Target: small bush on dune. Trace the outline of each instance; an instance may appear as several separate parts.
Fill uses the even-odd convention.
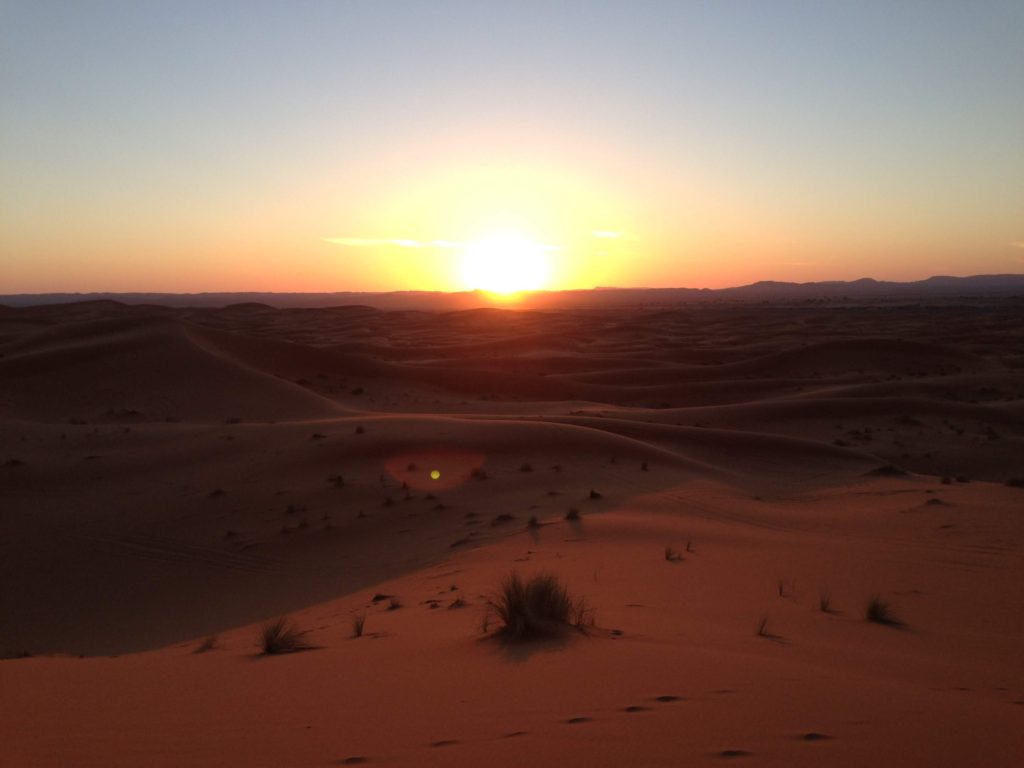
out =
[[[500,634],[510,639],[520,640],[555,634],[571,626],[582,630],[593,624],[592,612],[583,600],[571,597],[563,584],[552,574],[542,574],[525,581],[514,570],[502,583],[498,593],[490,603],[491,610],[503,624]]]
[[[219,639],[217,635],[211,635],[206,638],[194,649],[193,653],[198,654],[208,652],[215,649],[217,647]]]
[[[833,613],[834,611],[831,601],[831,593],[824,591],[819,594],[819,601],[818,599],[819,610],[824,613]]]
[[[263,626],[260,633],[259,644],[264,654],[270,655],[287,653],[305,650],[311,648],[303,637],[306,633],[295,628],[287,618],[283,617]]]
[[[362,636],[364,629],[366,617],[365,612],[358,612],[353,615],[351,622],[352,630],[352,635],[354,638],[358,638]]]
[[[882,599],[877,593],[869,599],[865,609],[865,617],[869,622],[890,626],[902,626],[902,621],[896,617],[890,604]]]

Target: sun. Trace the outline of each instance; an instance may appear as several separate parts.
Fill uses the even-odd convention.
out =
[[[536,243],[521,235],[513,233],[502,233],[465,244],[461,267],[461,278],[466,287],[473,290],[482,290],[499,294],[512,294],[524,291],[537,290],[546,286],[549,278],[550,266],[548,252],[553,248]]]

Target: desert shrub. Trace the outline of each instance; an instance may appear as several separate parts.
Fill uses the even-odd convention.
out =
[[[259,644],[264,654],[273,655],[294,652],[310,648],[304,639],[305,631],[298,630],[285,616],[272,622],[265,624],[261,629],[259,637]]]
[[[529,517],[527,525],[528,528],[533,529],[537,529],[540,527],[540,523],[536,515]]]
[[[671,547],[666,546],[664,552],[664,556],[666,561],[671,562],[677,562],[682,560],[682,557],[679,551]]]
[[[889,626],[899,626],[903,623],[895,616],[891,605],[877,594],[873,594],[869,599],[865,609],[865,617],[868,621]]]
[[[217,635],[212,635],[207,637],[194,649],[193,653],[198,654],[207,652],[216,649],[219,639]]]
[[[366,617],[366,613],[361,611],[354,614],[351,619],[352,635],[354,638],[358,638],[362,636],[364,629]]]
[[[833,611],[830,592],[824,591],[819,594],[818,604],[820,612],[828,613],[832,613]]]
[[[570,508],[565,516],[565,520],[570,521],[579,521],[581,516],[579,510],[575,508]]]
[[[571,597],[566,588],[553,574],[540,574],[525,581],[514,570],[503,581],[497,594],[490,602],[491,610],[502,623],[501,634],[510,639],[525,639],[553,634],[572,626],[583,629],[593,623],[592,612],[583,600]]]

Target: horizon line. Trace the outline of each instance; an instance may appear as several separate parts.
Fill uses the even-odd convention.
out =
[[[768,279],[716,288],[688,286],[594,286],[584,288],[541,289],[518,291],[515,295],[542,295],[604,291],[706,291],[710,292],[735,290],[768,284],[780,286],[826,286],[865,283],[900,286],[945,279],[956,280],[1012,278],[1024,278],[1024,272],[1016,273],[1007,272],[961,275],[935,274],[913,280],[882,280],[868,276],[846,280],[792,281]],[[250,295],[255,294],[292,295],[303,296],[345,294],[380,296],[396,294],[414,294],[454,296],[483,294],[492,296],[495,292],[477,288],[452,291],[416,289],[362,290],[282,291],[278,290],[212,290],[196,291],[142,290],[59,290],[0,294],[1,298],[19,298],[41,296],[142,295],[170,296]]]

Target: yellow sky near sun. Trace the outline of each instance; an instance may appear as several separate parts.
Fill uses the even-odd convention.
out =
[[[326,234],[323,241],[338,248],[338,268],[373,269],[387,285],[433,290],[499,289],[497,284],[480,285],[481,262],[492,259],[492,271],[505,273],[515,290],[519,273],[537,269],[536,261],[545,262],[545,278],[540,281],[523,278],[529,287],[555,289],[603,284],[621,275],[621,257],[638,244],[630,229],[636,224],[627,201],[595,182],[551,169],[522,165],[486,166],[437,174],[395,188],[359,222],[349,224],[351,231]]]

